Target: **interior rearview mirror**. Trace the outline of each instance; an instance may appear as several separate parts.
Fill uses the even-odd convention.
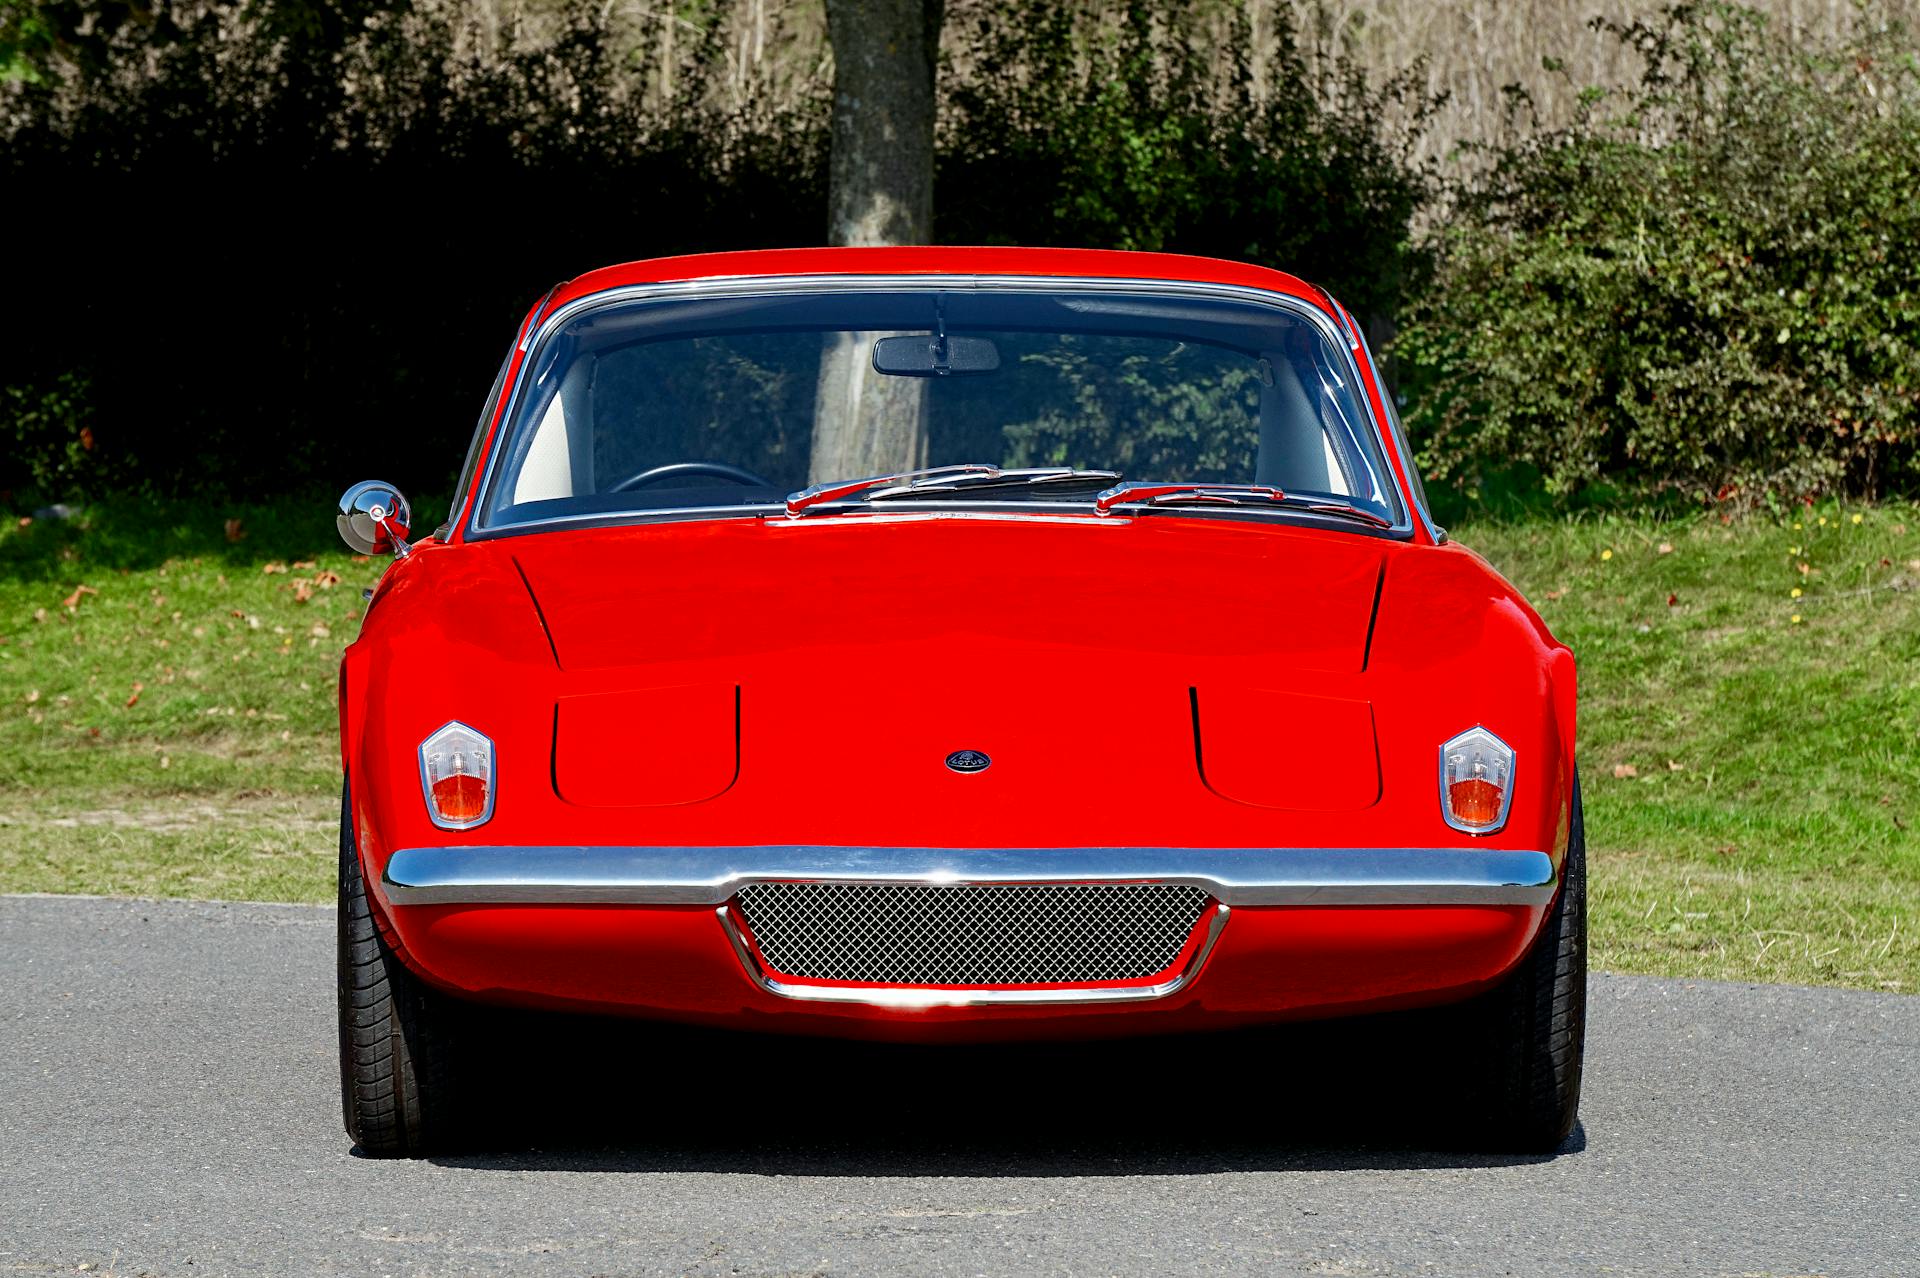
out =
[[[871,362],[877,372],[893,376],[930,377],[994,372],[1001,364],[995,343],[985,338],[939,334],[886,337],[875,340]]]

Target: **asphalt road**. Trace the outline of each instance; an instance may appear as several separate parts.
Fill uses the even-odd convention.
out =
[[[0,897],[0,1272],[150,1274],[418,1274],[1285,1273],[1371,1275],[1920,1275],[1920,998],[1827,990],[1596,977],[1582,1131],[1552,1159],[1488,1158],[1423,1149],[1420,1047],[1320,1030],[1142,1046],[937,1053],[688,1035],[652,1036],[537,1021],[500,1049],[496,1102],[524,1144],[515,1152],[408,1163],[358,1158],[340,1131],[331,1003],[333,912],[306,907]]]

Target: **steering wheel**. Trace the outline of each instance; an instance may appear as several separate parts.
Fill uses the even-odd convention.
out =
[[[776,487],[765,478],[743,468],[720,462],[706,461],[684,461],[655,466],[635,474],[604,491],[611,493],[623,492],[671,479],[696,476],[711,477],[746,486],[768,488]]]

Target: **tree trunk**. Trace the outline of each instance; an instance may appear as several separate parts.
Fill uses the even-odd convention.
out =
[[[943,0],[826,0],[828,29],[835,65],[830,147],[828,242],[836,246],[915,244],[931,240],[934,151],[934,87]],[[910,470],[927,464],[925,385],[919,379],[881,375],[872,369],[870,351],[880,332],[830,334],[823,345],[810,466],[813,481]]]

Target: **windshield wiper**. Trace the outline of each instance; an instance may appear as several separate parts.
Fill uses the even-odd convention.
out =
[[[1190,483],[1160,483],[1135,481],[1116,485],[1097,494],[1094,504],[1098,514],[1109,515],[1116,506],[1137,504],[1153,506],[1183,504],[1268,505],[1288,501],[1287,495],[1279,489],[1262,485]]]
[[[1291,509],[1351,518],[1382,528],[1393,528],[1392,521],[1374,512],[1340,499],[1291,495],[1266,485],[1208,484],[1186,484],[1135,482],[1116,485],[1098,494],[1094,506],[1100,515],[1110,514],[1116,506],[1129,505],[1156,506],[1186,504],[1251,505],[1284,505]]]
[[[995,469],[948,476],[919,478],[869,492],[867,499],[872,502],[916,495],[1001,487],[1018,487],[1079,482],[1086,483],[1102,483],[1120,479],[1120,472],[1059,467]]]
[[[857,495],[872,489],[920,481],[967,474],[985,474],[998,473],[998,468],[984,463],[970,463],[885,474],[845,480],[826,481],[788,495],[784,502],[788,516],[798,516],[810,508],[823,503]]]
[[[1062,467],[1002,468],[985,463],[966,463],[817,484],[787,496],[785,505],[789,516],[798,516],[824,503],[860,496],[869,502],[995,488],[1119,480],[1118,472]],[[1135,481],[1112,484],[1094,496],[1095,512],[1108,516],[1119,506],[1227,505],[1276,506],[1355,519],[1378,527],[1392,528],[1392,522],[1376,513],[1340,499],[1291,495],[1268,485],[1213,483],[1168,483]]]
[[[1374,512],[1345,501],[1316,498],[1312,499],[1296,499],[1294,503],[1298,508],[1312,512],[1350,517],[1383,528],[1390,528],[1394,526],[1392,521]]]
[[[915,494],[940,493],[995,486],[1023,486],[1074,481],[1105,481],[1119,478],[1118,472],[1076,469],[1061,467],[1003,469],[986,463],[968,463],[855,479],[824,482],[787,496],[786,513],[795,517],[822,503],[863,495],[868,501],[887,500]]]

